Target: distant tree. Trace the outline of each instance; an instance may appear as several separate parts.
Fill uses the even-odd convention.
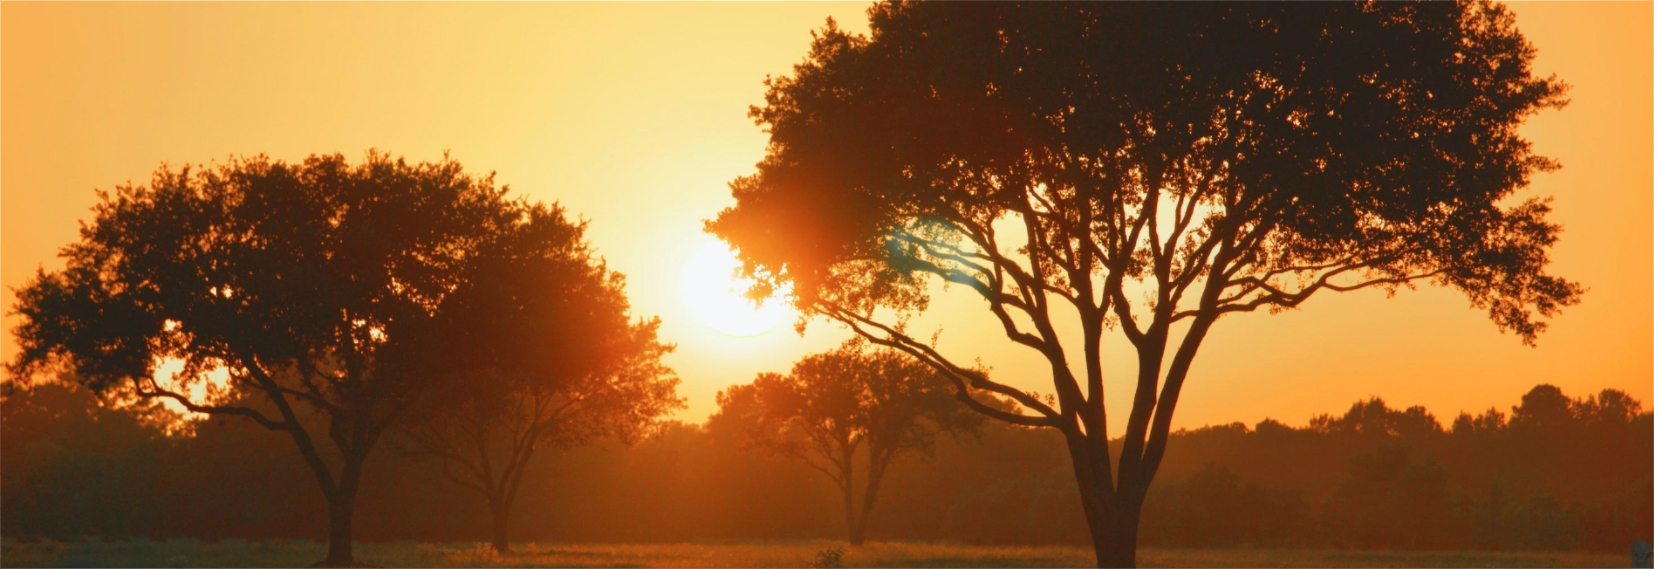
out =
[[[954,402],[948,391],[947,379],[933,369],[888,350],[864,351],[864,343],[853,341],[833,351],[807,356],[795,364],[791,374],[761,373],[752,384],[732,386],[717,395],[719,410],[709,421],[710,428],[729,428],[741,431],[750,445],[774,454],[799,460],[828,476],[841,491],[850,544],[864,544],[869,516],[876,502],[881,483],[891,463],[902,454],[929,453],[938,434],[976,433],[983,419]],[[866,447],[866,477],[859,509],[855,501],[858,448]]]
[[[1352,458],[1348,475],[1325,505],[1323,523],[1335,543],[1381,549],[1439,549],[1459,541],[1447,490],[1446,471],[1432,459],[1412,461],[1408,447],[1394,443],[1385,443],[1370,453]]]
[[[1510,421],[1511,427],[1547,430],[1557,430],[1569,427],[1577,418],[1575,411],[1575,402],[1564,394],[1558,387],[1550,384],[1539,384],[1523,395],[1519,405],[1513,407]]]
[[[1141,502],[1161,462],[1175,409],[1197,352],[1215,322],[1229,314],[1294,309],[1319,292],[1436,284],[1461,290],[1499,326],[1531,344],[1553,314],[1578,300],[1582,287],[1544,272],[1558,231],[1545,200],[1510,201],[1534,174],[1559,167],[1533,151],[1517,129],[1529,114],[1565,105],[1563,82],[1531,74],[1534,49],[1517,31],[1511,12],[1492,3],[894,3],[870,8],[871,38],[846,33],[829,22],[791,76],[769,79],[765,104],[750,112],[771,138],[755,174],[731,182],[735,203],[706,226],[737,248],[759,296],[789,287],[803,315],[834,319],[874,343],[901,350],[947,374],[965,405],[1006,422],[1059,429],[1066,438],[1099,566],[1133,566]],[[982,297],[1010,340],[1037,352],[1051,368],[1054,401],[981,376],[903,325],[908,315],[925,309],[935,281],[958,284]],[[1134,350],[1136,380],[1124,434],[1109,434],[1103,391],[1104,334],[1122,334]],[[1013,399],[1023,413],[996,410],[975,398],[984,391]],[[1124,440],[1118,457],[1110,456],[1109,439]]]
[[[432,345],[414,355],[422,372],[451,379],[432,381],[447,388],[422,406],[404,430],[415,452],[440,459],[444,474],[455,483],[485,496],[493,525],[493,548],[503,553],[510,549],[509,517],[525,471],[540,444],[569,447],[607,436],[630,442],[653,427],[661,416],[684,405],[674,392],[679,380],[659,359],[673,348],[657,341],[658,319],[631,321],[622,275],[608,270],[582,239],[585,225],[568,222],[560,209],[533,207],[524,221],[483,247],[482,261],[471,265],[425,333]]]
[[[1152,493],[1145,506],[1156,509],[1157,516],[1144,516],[1148,522],[1159,526],[1159,538],[1170,541],[1162,546],[1231,547],[1242,544],[1260,546],[1288,544],[1294,538],[1306,533],[1305,518],[1308,506],[1297,493],[1242,482],[1240,476],[1226,465],[1208,462],[1205,466],[1191,473],[1185,481],[1158,487],[1159,494]]]
[[[1635,421],[1642,412],[1642,403],[1623,391],[1615,389],[1604,389],[1598,394],[1585,397],[1575,401],[1574,406],[1576,415],[1587,424],[1620,427]]]
[[[80,240],[60,250],[67,267],[57,271],[40,271],[17,294],[19,356],[7,365],[14,377],[30,377],[61,365],[96,392],[119,391],[142,398],[171,400],[198,414],[242,417],[290,436],[329,503],[328,565],[354,565],[351,524],[363,465],[382,434],[434,387],[431,376],[410,368],[413,353],[432,344],[418,332],[439,314],[448,295],[460,285],[481,244],[528,221],[528,207],[508,200],[490,177],[470,176],[453,160],[414,165],[371,151],[363,162],[352,166],[340,155],[312,156],[299,165],[259,157],[234,159],[216,168],[160,168],[148,187],[127,185],[102,193],[91,224],[82,224]],[[328,427],[313,434],[302,417],[308,407]],[[182,364],[173,377],[161,377],[161,364]]]
[[[1398,435],[1329,433],[1265,420],[1253,431],[1236,424],[1173,431],[1172,448],[1143,507],[1143,547],[1253,545],[1260,547],[1386,546],[1362,528],[1396,531],[1388,516],[1401,514],[1399,484],[1415,466],[1415,482],[1429,482],[1429,460],[1446,470],[1449,518],[1444,549],[1536,549],[1571,546],[1620,555],[1626,544],[1654,533],[1654,418],[1634,399],[1625,404],[1643,409],[1630,423],[1571,429],[1565,441],[1549,451],[1524,441],[1530,430],[1501,427],[1491,432],[1453,433],[1417,445]],[[43,382],[30,389],[5,392],[0,410],[0,530],[8,537],[97,535],[300,538],[325,532],[327,508],[288,436],[245,421],[217,418],[195,421],[167,436],[156,425],[165,413],[154,400],[133,405],[103,405],[85,390]],[[523,475],[510,530],[522,540],[631,542],[811,539],[845,534],[838,487],[803,463],[741,450],[739,431],[669,422],[637,445],[593,444],[558,452],[539,452]],[[1060,430],[1016,427],[989,421],[979,438],[938,437],[933,455],[888,469],[869,534],[894,540],[1030,545],[1073,543],[1087,537],[1082,511],[1072,503],[1077,490]],[[354,528],[359,539],[450,541],[473,539],[491,520],[470,491],[453,492],[429,460],[376,450],[365,469]],[[1409,466],[1352,485],[1354,459],[1374,460],[1380,446],[1410,444]],[[1337,512],[1357,515],[1346,532]],[[1328,503],[1346,485],[1346,498]]]
[[[1491,407],[1481,415],[1472,416],[1467,412],[1461,412],[1452,425],[1450,432],[1456,435],[1468,435],[1474,433],[1486,435],[1498,432],[1507,426],[1506,415],[1496,407]]]
[[[4,516],[6,535],[46,535],[62,537],[136,534],[167,522],[166,479],[161,469],[176,453],[177,441],[167,436],[162,427],[178,416],[154,401],[134,401],[122,406],[102,402],[70,381],[52,381],[26,387],[7,381],[0,389],[0,462],[5,468],[0,474],[0,516]]]
[[[1313,430],[1324,433],[1335,433],[1392,436],[1415,440],[1444,432],[1437,419],[1422,406],[1413,406],[1402,412],[1389,408],[1381,398],[1373,397],[1365,401],[1357,402],[1341,417],[1335,418],[1328,414],[1321,414],[1311,418],[1309,427]]]

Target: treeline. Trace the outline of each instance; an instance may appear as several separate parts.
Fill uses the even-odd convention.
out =
[[[1617,551],[1654,533],[1654,423],[1641,404],[1615,389],[1572,399],[1553,386],[1540,385],[1511,410],[1461,415],[1445,425],[1423,408],[1393,409],[1377,398],[1356,403],[1342,415],[1321,415],[1299,428],[1268,419],[1252,427],[1237,423],[1180,432],[1172,440],[1160,476],[1146,503],[1141,536],[1143,546],[1178,547],[1264,546],[1405,549],[1512,549]],[[86,392],[60,383],[6,392],[0,434],[0,533],[10,536],[132,536],[224,538],[325,538],[326,504],[284,437],[243,421],[204,421],[169,435],[174,416],[158,406],[105,406]],[[528,467],[514,515],[516,540],[525,541],[642,542],[661,541],[843,538],[842,497],[824,476],[804,465],[743,449],[741,435],[715,426],[673,424],[633,447],[609,444],[548,453]],[[867,537],[876,540],[942,540],[1003,544],[1089,543],[1064,445],[1058,433],[993,424],[976,437],[942,438],[926,459],[904,459],[891,467]],[[489,511],[445,478],[439,465],[400,451],[394,442],[367,464],[356,524],[358,540],[487,540]]]

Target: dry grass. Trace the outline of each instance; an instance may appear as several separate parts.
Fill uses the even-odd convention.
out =
[[[362,562],[391,567],[810,567],[818,552],[829,547],[845,547],[840,541],[794,541],[721,544],[700,543],[603,545],[597,544],[518,544],[516,553],[496,556],[485,544],[470,542],[442,543],[359,543],[355,553]],[[324,556],[325,546],[310,541],[274,540],[255,542],[228,539],[216,544],[187,539],[153,542],[142,539],[114,542],[91,540],[73,543],[18,544],[8,537],[0,554],[0,567],[305,567]],[[1138,556],[1143,567],[1620,567],[1629,562],[1624,555],[1561,552],[1511,553],[1461,551],[1437,552],[1365,552],[1324,550],[1230,549],[1144,549]],[[1033,547],[906,543],[876,543],[858,548],[848,548],[843,560],[846,567],[1084,567],[1093,561],[1089,549],[1077,547]]]

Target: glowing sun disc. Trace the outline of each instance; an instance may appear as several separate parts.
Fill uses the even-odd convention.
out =
[[[730,250],[721,242],[715,242],[703,247],[687,261],[682,276],[682,286],[685,299],[698,318],[711,327],[726,335],[740,337],[760,335],[773,329],[788,317],[791,309],[779,293],[756,305],[743,294],[752,281],[734,275],[739,263]]]

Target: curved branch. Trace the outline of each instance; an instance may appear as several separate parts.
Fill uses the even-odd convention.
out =
[[[989,380],[982,374],[961,368],[937,353],[934,349],[919,342],[891,327],[833,305],[821,304],[822,311],[828,316],[848,326],[859,335],[876,344],[900,350],[922,361],[941,372],[955,384],[956,397],[976,411],[1002,421],[1028,426],[1057,426],[1060,413],[1023,391]],[[969,396],[969,389],[973,387],[1007,396],[1023,406],[1040,413],[1043,417],[1033,417],[1011,413],[992,408]],[[876,329],[879,334],[868,329]]]
[[[213,415],[225,415],[245,417],[270,430],[288,430],[293,424],[286,421],[278,421],[271,419],[254,409],[246,407],[197,404],[187,396],[162,388],[152,377],[148,379],[150,387],[146,389],[140,379],[132,378],[135,392],[139,397],[170,399],[191,412]]]

